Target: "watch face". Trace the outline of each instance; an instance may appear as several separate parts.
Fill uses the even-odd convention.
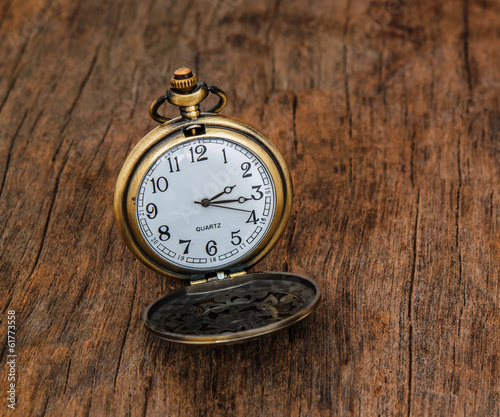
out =
[[[216,137],[203,137],[180,143],[164,153],[150,165],[140,183],[136,198],[136,216],[139,229],[145,241],[158,256],[179,267],[191,270],[214,271],[236,264],[256,248],[270,229],[276,210],[276,188],[269,170],[257,154],[248,148],[230,140]]]

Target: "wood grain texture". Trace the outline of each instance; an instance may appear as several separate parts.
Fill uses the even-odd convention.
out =
[[[6,310],[17,311],[17,410],[7,410],[7,344],[0,345],[0,414],[30,416],[200,416],[326,416],[500,416],[500,4],[492,0],[395,1],[327,0],[224,0],[127,2],[4,0],[0,5],[0,310],[0,340],[6,341]],[[254,270],[288,271],[309,276],[319,283],[324,294],[318,311],[298,325],[257,341],[231,347],[193,348],[162,342],[147,334],[141,319],[143,309],[154,299],[182,284],[158,277],[133,258],[118,235],[112,208],[114,183],[126,155],[155,124],[146,113],[151,102],[165,91],[172,70],[183,65],[193,66],[201,78],[226,90],[230,100],[225,112],[257,126],[279,147],[292,172],[295,194],[291,220],[279,244]]]

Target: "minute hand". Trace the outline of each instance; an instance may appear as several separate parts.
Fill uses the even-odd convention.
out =
[[[221,200],[213,201],[214,202],[209,205],[213,205],[213,203],[218,204],[223,203],[227,203],[238,202],[241,204],[249,200],[252,200],[252,198],[239,197],[238,199]]]

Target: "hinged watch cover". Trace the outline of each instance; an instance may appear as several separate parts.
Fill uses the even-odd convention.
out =
[[[162,339],[190,344],[221,344],[247,341],[292,325],[308,315],[319,304],[320,290],[316,283],[306,277],[285,273],[253,273],[232,278],[228,278],[189,286],[170,293],[156,300],[145,310],[143,318],[148,329]]]

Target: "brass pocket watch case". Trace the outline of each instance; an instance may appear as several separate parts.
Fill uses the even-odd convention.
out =
[[[169,90],[151,105],[150,116],[162,124],[146,135],[135,147],[127,158],[117,180],[114,203],[115,216],[120,233],[131,252],[149,268],[166,277],[189,281],[191,285],[163,296],[148,306],[143,317],[147,329],[162,339],[187,344],[222,344],[246,341],[291,325],[308,315],[319,304],[320,289],[310,278],[286,273],[249,273],[245,272],[270,252],[284,231],[291,211],[292,189],[290,174],[282,157],[272,143],[253,127],[234,118],[218,115],[227,102],[226,94],[218,88],[198,81],[197,76],[189,68],[180,68],[174,73]],[[168,119],[157,112],[165,101],[180,107],[181,117]],[[200,113],[199,104],[210,92],[220,97],[218,104],[206,113]]]

